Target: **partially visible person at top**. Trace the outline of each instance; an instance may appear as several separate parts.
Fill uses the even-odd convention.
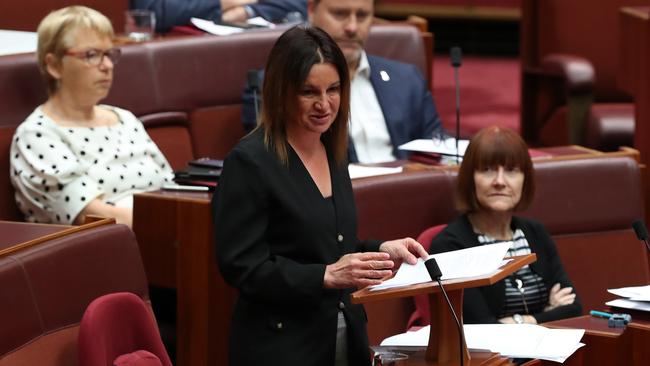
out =
[[[349,162],[376,163],[408,158],[409,153],[397,147],[414,139],[429,139],[444,132],[432,95],[423,76],[414,65],[399,62],[365,53],[364,46],[368,38],[374,14],[374,0],[308,0],[308,17],[311,25],[322,28],[335,40],[345,56],[351,79],[350,125],[349,132],[350,137],[349,154]],[[251,90],[247,89],[244,94],[243,122],[246,129],[250,130],[257,124],[254,101]]]
[[[306,0],[129,0],[129,9],[145,9],[153,11],[156,16],[156,31],[161,33],[169,31],[172,27],[185,25],[189,24],[192,17],[211,20],[217,23],[222,21],[229,22],[242,22],[250,18],[259,16],[271,22],[280,23],[284,21],[290,13],[299,14],[302,19],[306,17]]]
[[[535,189],[534,170],[526,144],[516,132],[503,127],[489,127],[482,130],[472,138],[464,156],[458,175],[456,197],[457,207],[463,214],[452,222],[432,240],[430,250],[432,254],[503,242],[512,242],[507,256],[513,256],[533,253],[537,254],[537,261],[522,268],[507,278],[493,285],[464,290],[463,316],[466,323],[525,323],[536,324],[581,315],[581,304],[570,280],[562,265],[555,243],[541,223],[514,214],[527,208],[533,199]]]
[[[171,167],[161,152],[145,131],[143,125],[130,111],[98,103],[107,96],[111,87],[114,67],[120,57],[120,49],[113,46],[114,33],[110,21],[101,13],[83,6],[71,6],[51,12],[39,23],[37,54],[39,68],[44,79],[49,96],[45,103],[37,107],[16,130],[11,147],[11,181],[15,189],[16,203],[27,221],[59,224],[82,223],[87,215],[114,217],[119,222],[130,226],[132,222],[132,194],[157,189],[174,178]]]
[[[403,261],[415,263],[417,257],[426,257],[427,253],[418,242],[410,238],[387,241],[360,241],[357,237],[357,217],[351,183],[347,168],[349,86],[348,69],[342,52],[326,33],[317,28],[299,26],[286,31],[277,41],[270,53],[263,92],[265,100],[261,125],[241,140],[225,159],[223,171],[212,202],[217,261],[224,280],[239,290],[230,330],[229,364],[235,366],[279,365],[324,366],[361,366],[370,364],[364,307],[350,303],[350,294],[357,288],[380,283]]]

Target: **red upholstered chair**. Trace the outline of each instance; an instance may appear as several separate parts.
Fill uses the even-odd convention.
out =
[[[79,332],[78,343],[79,366],[97,366],[128,365],[151,366],[157,365],[166,366],[172,366],[171,361],[165,350],[152,313],[144,301],[138,296],[132,293],[120,292],[102,296],[94,300],[88,307],[82,319]]]
[[[419,295],[413,297],[415,305],[415,309],[408,321],[406,329],[409,329],[414,326],[424,326],[429,325],[430,321],[428,295]],[[434,237],[435,237],[448,225],[444,224],[434,226],[427,229],[418,236],[417,241],[422,244],[425,250],[429,251],[430,245]]]

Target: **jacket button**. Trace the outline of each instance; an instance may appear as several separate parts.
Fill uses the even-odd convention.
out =
[[[338,242],[341,243],[343,242],[344,238],[342,234],[338,234],[337,239]]]
[[[279,330],[283,328],[283,324],[282,322],[278,322],[276,325],[276,328]]]
[[[338,305],[338,308],[341,310],[345,309],[345,305],[344,302],[340,301]]]

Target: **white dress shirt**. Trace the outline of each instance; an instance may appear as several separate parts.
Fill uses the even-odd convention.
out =
[[[364,163],[377,163],[397,160],[393,154],[393,148],[383,113],[370,79],[370,67],[366,53],[363,52],[357,69],[351,81],[350,122],[350,133],[359,162]]]

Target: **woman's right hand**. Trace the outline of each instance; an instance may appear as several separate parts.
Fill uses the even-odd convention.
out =
[[[330,289],[338,289],[354,287],[359,288],[379,284],[386,278],[392,275],[392,270],[394,263],[390,258],[389,254],[381,252],[368,252],[364,253],[357,253],[347,254],[342,257],[336,262],[326,266],[324,278],[324,287]]]

